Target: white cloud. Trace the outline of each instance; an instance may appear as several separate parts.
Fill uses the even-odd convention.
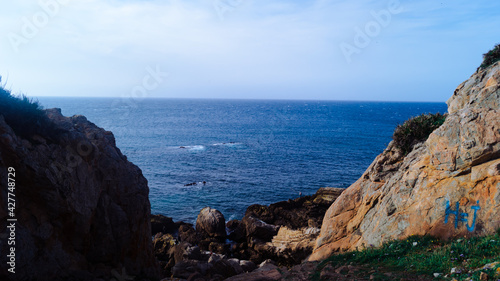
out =
[[[216,0],[180,1],[135,1],[73,0],[61,9],[39,33],[15,52],[5,36],[0,42],[1,61],[0,74],[8,76],[13,88],[22,90],[32,95],[124,95],[141,80],[147,66],[159,65],[171,74],[170,78],[152,94],[157,96],[234,97],[235,92],[245,93],[244,97],[282,97],[284,93],[292,98],[361,99],[383,99],[416,100],[421,99],[416,81],[431,81],[444,72],[449,71],[441,81],[452,92],[456,80],[464,80],[477,62],[471,58],[480,57],[476,49],[491,48],[493,38],[499,36],[499,31],[490,28],[499,21],[488,17],[477,17],[482,9],[479,4],[462,1],[440,1],[441,6],[430,0],[413,2],[401,1],[403,12],[392,16],[391,24],[381,30],[368,46],[352,56],[352,63],[348,64],[339,46],[342,42],[353,44],[356,26],[362,29],[373,19],[371,12],[387,9],[389,1],[307,1],[303,2],[250,0],[227,2],[239,4],[222,15],[214,6]],[[10,2],[0,14],[0,34],[19,33],[22,27],[22,17],[30,18],[42,8],[33,0]],[[394,80],[414,88],[408,91],[408,98],[402,98],[398,91],[390,87]],[[456,56],[464,52],[460,66],[456,68]],[[499,4],[488,3],[487,9],[499,8]],[[448,92],[439,96],[440,101],[447,98]],[[423,99],[437,99],[434,93]]]

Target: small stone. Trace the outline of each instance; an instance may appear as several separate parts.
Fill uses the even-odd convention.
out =
[[[263,267],[269,264],[275,265],[276,264],[273,260],[269,259],[268,259],[264,261],[258,265],[259,268]]]
[[[480,276],[480,280],[482,281],[486,281],[488,280],[488,276],[485,272],[481,272]]]
[[[335,270],[336,273],[345,275],[349,273],[349,268],[346,266],[341,266]]]
[[[246,260],[241,260],[240,262],[240,266],[242,267],[245,272],[250,272],[256,269],[257,267],[253,262]]]
[[[436,278],[440,277],[442,274],[443,273],[435,273],[432,275]]]

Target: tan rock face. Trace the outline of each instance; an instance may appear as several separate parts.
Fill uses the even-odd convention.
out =
[[[320,230],[317,228],[312,227],[295,230],[285,227],[281,227],[276,236],[274,236],[271,242],[267,242],[266,245],[267,250],[273,253],[276,257],[291,260],[295,260],[299,263],[310,254],[315,245],[315,241],[318,235]]]
[[[153,254],[149,219],[150,211],[147,181],[138,167],[129,162],[116,146],[113,135],[89,122],[83,116],[63,117],[58,110],[50,110],[49,115],[61,132],[59,138],[53,139],[36,136],[30,141],[17,137],[0,115],[0,178],[4,187],[7,176],[7,167],[15,168],[16,187],[15,191],[16,205],[16,274],[8,276],[8,280],[95,280],[99,277],[108,280],[120,273],[129,276],[158,276],[157,264]],[[0,204],[0,222],[3,236],[7,217],[7,204]],[[6,280],[6,258],[3,254],[0,258],[1,268],[0,279]],[[7,189],[1,188],[0,197],[1,202],[7,202]],[[6,244],[1,237],[1,252],[6,253]]]
[[[376,158],[360,179],[343,192],[327,211],[323,221],[321,232],[310,260],[321,260],[335,252],[355,249],[371,245],[378,246],[390,239],[402,239],[408,236],[429,234],[442,238],[485,234],[494,232],[500,225],[500,83],[500,62],[486,69],[475,73],[471,78],[460,85],[448,102],[449,115],[443,125],[431,134],[424,144],[417,145],[411,153],[404,157],[390,143],[386,150]]]

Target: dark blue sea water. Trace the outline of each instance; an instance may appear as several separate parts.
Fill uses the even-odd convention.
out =
[[[149,183],[152,213],[160,213],[182,221],[194,222],[199,211],[206,206],[221,210],[227,219],[241,218],[248,206],[255,203],[266,204],[298,197],[300,192],[306,195],[314,193],[318,188],[328,186],[347,187],[359,178],[372,161],[389,143],[395,126],[410,117],[429,112],[446,112],[446,103],[337,102],[333,101],[269,101],[227,100],[151,99],[139,101],[104,98],[43,98],[38,99],[46,108],[59,107],[66,116],[82,114],[97,125],[113,132],[118,146],[129,159],[141,168]],[[196,185],[184,186],[191,183]]]

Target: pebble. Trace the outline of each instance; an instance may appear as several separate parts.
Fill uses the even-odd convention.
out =
[[[495,262],[491,263],[485,265],[480,269],[492,269],[499,264],[500,264],[500,262]]]

